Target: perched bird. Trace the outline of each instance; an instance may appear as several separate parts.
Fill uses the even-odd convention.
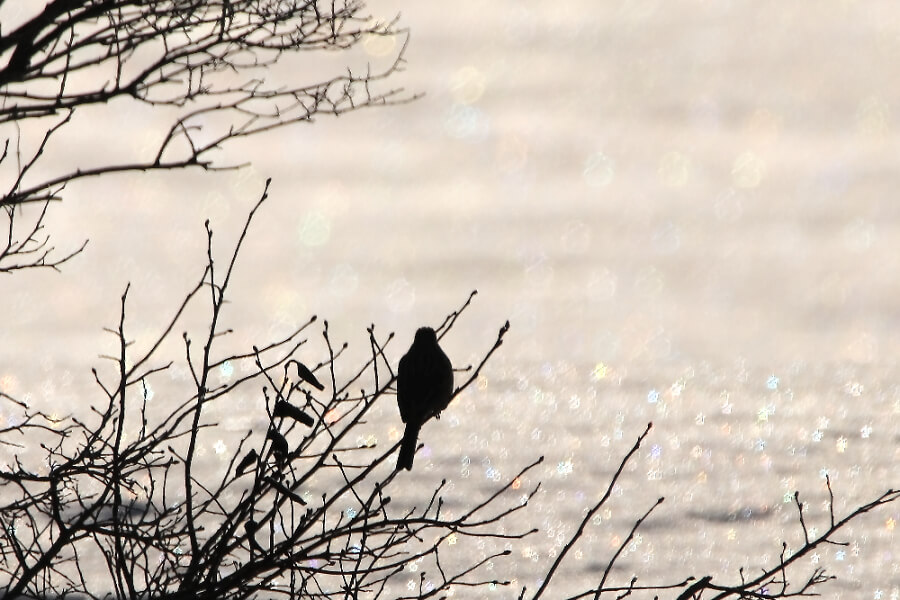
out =
[[[274,429],[270,429],[267,433],[267,438],[272,441],[271,450],[272,452],[278,462],[284,462],[284,461],[289,453],[289,449],[288,442],[281,433]]]
[[[411,470],[419,432],[423,424],[433,416],[438,416],[449,404],[453,391],[453,371],[451,362],[439,346],[435,332],[432,328],[424,327],[417,330],[413,343],[408,352],[400,359],[397,377],[397,400],[402,421],[406,424],[397,464],[398,468]]]
[[[305,365],[294,359],[291,359],[288,363],[285,368],[287,371],[287,366],[291,363],[295,364],[297,369],[298,377],[304,381],[305,381],[320,391],[324,390],[324,385],[320,383],[313,373]]]
[[[243,474],[246,470],[258,460],[258,454],[255,449],[251,449],[243,458],[238,465],[235,472],[239,475]]]
[[[311,416],[296,406],[285,400],[278,400],[275,405],[273,413],[273,417],[287,417],[299,422],[310,427],[314,425],[315,421]]]

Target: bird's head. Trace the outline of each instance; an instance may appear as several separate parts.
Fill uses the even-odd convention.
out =
[[[426,343],[437,344],[437,338],[434,329],[427,327],[422,327],[417,330],[415,336],[414,343]]]

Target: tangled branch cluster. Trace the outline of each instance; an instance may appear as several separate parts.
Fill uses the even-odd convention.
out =
[[[310,83],[300,70],[287,82],[274,82],[273,68],[289,56],[296,58],[314,51],[346,51],[372,37],[406,38],[396,21],[378,21],[364,14],[365,4],[355,0],[328,2],[312,0],[88,0],[77,2],[54,0],[13,26],[0,25],[0,56],[7,59],[0,76],[0,202],[7,220],[5,242],[0,244],[0,273],[34,267],[57,267],[84,249],[57,256],[42,228],[48,202],[60,200],[68,182],[116,172],[169,170],[195,167],[210,170],[235,167],[214,161],[213,154],[228,142],[293,123],[310,121],[320,114],[338,115],[364,107],[406,102],[414,98],[399,88],[383,87],[383,83],[403,67],[404,41],[390,63],[373,72],[369,66],[344,72]],[[78,108],[106,104],[117,99],[129,100],[153,108],[169,107],[177,111],[166,129],[146,154],[111,164],[78,164],[74,169],[60,171],[41,161],[62,129],[74,122]],[[41,212],[22,217],[23,205],[44,204]],[[12,11],[11,6],[0,3],[0,10]]]
[[[453,514],[445,508],[450,489],[445,480],[430,491],[417,490],[417,505],[404,507],[390,498],[400,476],[394,460],[400,441],[386,447],[358,441],[372,411],[394,393],[396,375],[385,353],[394,335],[380,337],[369,327],[370,356],[359,367],[348,370],[344,362],[347,345],[334,346],[326,321],[321,330],[326,355],[309,369],[299,358],[317,320],[313,317],[283,338],[236,353],[220,350],[220,342],[229,331],[220,324],[228,289],[254,214],[267,197],[267,189],[251,212],[223,270],[212,254],[212,231],[207,222],[207,262],[201,276],[146,352],[134,354],[126,333],[128,288],[122,296],[118,325],[110,330],[118,344],[113,378],[93,371],[101,397],[88,418],[51,416],[3,393],[0,400],[22,415],[0,431],[0,442],[20,454],[0,474],[0,591],[6,597],[65,597],[176,598],[321,597],[416,598],[439,597],[464,589],[513,584],[494,575],[511,563],[511,543],[538,532],[518,524],[527,522],[526,508],[541,484],[522,492],[542,458],[481,498],[471,497]],[[707,598],[786,598],[809,595],[832,578],[819,566],[804,579],[802,558],[821,545],[842,543],[835,535],[860,515],[900,499],[900,492],[891,490],[840,519],[833,514],[822,535],[810,536],[798,496],[799,521],[805,535],[803,546],[790,552],[784,546],[779,563],[749,577],[742,569],[735,583],[694,576],[670,584],[644,584],[636,574],[627,582],[616,582],[618,558],[664,499],[653,500],[608,558],[592,587],[569,598],[677,593],[680,600]],[[248,388],[265,401],[265,427],[246,432],[227,461],[212,469],[202,460],[202,448],[222,433],[214,410]],[[519,599],[546,597],[595,514],[611,501],[613,489],[651,431],[648,424],[533,591],[521,588]],[[198,335],[182,334],[182,358],[166,360],[163,349],[190,305],[205,300],[207,323]],[[174,409],[151,402],[152,382],[178,362],[189,372],[187,386],[169,397],[182,399]],[[468,389],[505,338],[506,323],[454,394]],[[447,334],[471,303],[474,292],[458,310],[451,312],[436,330]],[[464,552],[465,540],[495,540],[503,549]],[[253,368],[223,381],[215,375],[242,361],[251,361]]]
[[[204,273],[146,353],[132,357],[126,331],[126,289],[115,334],[120,354],[113,357],[118,375],[111,382],[93,371],[104,402],[92,408],[92,420],[54,419],[20,405],[27,417],[1,439],[38,429],[44,434],[45,468],[31,468],[19,461],[11,470],[0,472],[0,492],[7,501],[0,507],[2,588],[9,597],[81,594],[100,596],[111,588],[117,597],[245,597],[257,593],[329,596],[340,590],[379,590],[409,562],[431,557],[442,574],[435,588],[491,583],[476,576],[488,559],[480,559],[460,572],[444,573],[438,560],[449,536],[517,537],[490,528],[523,506],[517,495],[511,506],[495,510],[494,505],[510,498],[508,485],[452,519],[443,512],[443,483],[416,509],[393,508],[388,492],[397,475],[391,457],[398,447],[378,448],[353,444],[355,432],[374,406],[392,393],[395,376],[383,353],[393,336],[381,341],[370,328],[371,358],[344,381],[339,381],[335,367],[348,346],[334,347],[325,322],[322,332],[329,355],[310,370],[296,357],[316,319],[311,319],[286,337],[239,354],[217,355],[217,344],[224,332],[218,324],[235,264],[257,203],[222,274],[210,251]],[[204,435],[216,426],[207,416],[217,403],[229,402],[238,388],[259,382],[269,418],[266,432],[247,433],[221,473],[211,474],[197,459]],[[209,327],[198,344],[185,332],[182,342],[191,383],[180,406],[161,415],[148,400],[151,381],[174,365],[156,356],[190,303],[209,299]],[[210,382],[223,367],[247,360],[256,364],[252,372],[216,386]],[[107,575],[100,583],[84,573],[84,559],[92,554],[104,557]],[[489,357],[501,344],[507,325],[456,393],[471,385]],[[472,298],[442,323],[441,331],[449,331]],[[323,399],[321,378],[330,384],[331,393]],[[206,226],[211,249],[212,231]]]

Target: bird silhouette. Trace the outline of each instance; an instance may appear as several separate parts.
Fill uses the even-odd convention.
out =
[[[270,429],[267,433],[267,438],[272,441],[271,450],[276,459],[279,463],[283,463],[289,454],[289,448],[288,443],[284,436],[281,433],[274,429]]]
[[[295,359],[291,359],[285,366],[285,371],[290,363],[295,363],[299,378],[305,381],[320,391],[324,390],[324,386],[315,376],[308,367]]]
[[[258,460],[258,454],[255,449],[251,449],[244,457],[237,466],[236,471],[238,475],[242,474],[251,466]]]
[[[400,360],[397,377],[397,400],[402,421],[406,424],[397,464],[397,468],[411,470],[419,433],[422,426],[431,416],[438,416],[449,404],[453,391],[453,370],[450,360],[439,346],[435,331],[427,326],[417,330],[414,340],[409,350]]]
[[[287,417],[299,422],[310,427],[314,425],[315,421],[311,416],[296,406],[285,400],[278,400],[275,405],[273,412],[273,417]]]

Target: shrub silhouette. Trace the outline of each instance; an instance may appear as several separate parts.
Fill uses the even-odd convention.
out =
[[[445,480],[432,490],[415,490],[421,503],[406,509],[390,501],[400,473],[395,463],[400,440],[387,447],[356,441],[373,407],[394,402],[396,373],[384,354],[394,335],[380,336],[369,326],[370,357],[352,370],[342,364],[347,344],[335,346],[327,325],[312,318],[285,337],[233,353],[218,349],[227,332],[219,323],[234,271],[254,215],[268,195],[269,184],[251,212],[223,269],[212,253],[212,230],[207,222],[208,260],[202,274],[145,352],[133,354],[127,332],[127,287],[122,297],[118,325],[111,329],[119,347],[112,380],[93,370],[101,401],[90,406],[90,414],[57,418],[4,394],[1,400],[19,410],[20,417],[0,432],[0,442],[22,449],[12,470],[0,471],[0,585],[5,597],[224,598],[269,597],[437,597],[474,588],[512,584],[491,575],[514,563],[509,548],[483,555],[465,550],[467,540],[493,539],[505,543],[535,534],[537,528],[516,529],[540,483],[523,492],[519,487],[532,476],[540,457],[484,496],[462,490],[463,506],[452,513],[444,508],[449,493]],[[709,576],[687,577],[674,583],[646,584],[635,578],[624,584],[610,581],[617,559],[663,499],[650,502],[590,588],[573,598],[669,591],[680,598],[785,597],[808,594],[832,577],[820,566],[805,574],[800,560],[822,545],[838,543],[837,531],[861,515],[898,498],[900,493],[891,490],[840,519],[834,515],[822,534],[809,534],[798,495],[795,499],[805,544],[789,554],[784,546],[777,566],[726,585]],[[265,431],[247,431],[221,469],[204,468],[200,450],[222,434],[212,415],[217,405],[235,405],[237,392],[251,389],[265,401]],[[648,424],[552,564],[533,593],[522,587],[519,598],[545,596],[594,515],[608,502],[619,477],[651,431]],[[206,305],[207,325],[199,336],[182,333],[180,357],[167,358],[163,351],[190,305]],[[150,400],[154,382],[179,361],[184,362],[190,375],[177,391],[166,391],[175,410],[162,411]],[[486,344],[480,363],[466,368],[454,397],[472,384],[505,338],[508,322]],[[300,362],[300,350],[319,328],[327,353],[315,364]],[[439,335],[449,333],[474,299],[474,292],[435,328]],[[232,366],[250,360],[254,368],[236,376]],[[419,584],[410,589],[406,572],[419,572]]]

